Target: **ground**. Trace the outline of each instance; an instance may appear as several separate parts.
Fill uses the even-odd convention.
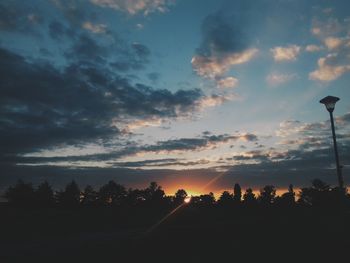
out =
[[[347,260],[350,234],[350,213],[345,211],[306,209],[258,209],[196,208],[188,206],[179,210],[158,226],[153,227],[168,211],[161,212],[151,208],[137,209],[92,208],[86,209],[25,209],[2,207],[0,247],[1,247],[0,262],[158,262],[232,262],[236,260],[253,261],[278,261],[337,262]]]

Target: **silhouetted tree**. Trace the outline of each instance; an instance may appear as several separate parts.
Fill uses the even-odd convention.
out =
[[[96,205],[98,202],[98,194],[93,188],[91,185],[87,185],[84,190],[82,194],[82,202],[81,200],[82,205],[89,205],[87,206]]]
[[[239,184],[237,182],[234,186],[234,191],[233,198],[235,203],[238,204],[241,202],[242,194],[241,188]]]
[[[233,195],[227,191],[224,191],[221,195],[218,200],[218,204],[222,206],[227,206],[231,204],[232,204],[233,200]]]
[[[199,198],[199,202],[198,202],[201,207],[210,207],[214,205],[216,200],[215,201],[215,197],[214,195],[211,191],[209,194],[200,195]]]
[[[334,208],[343,208],[347,207],[349,210],[350,206],[350,196],[347,192],[347,189],[342,189],[338,187],[335,187],[331,189],[330,196],[330,204],[332,204]]]
[[[135,189],[129,189],[127,193],[127,195],[125,199],[125,203],[130,206],[136,206],[140,205],[145,202],[145,194],[143,190]]]
[[[263,205],[269,205],[273,203],[275,199],[276,195],[276,190],[274,186],[270,185],[266,185],[263,189],[260,190],[260,194],[258,198],[259,203]]]
[[[302,188],[299,195],[299,203],[303,205],[318,207],[328,205],[332,199],[332,190],[330,186],[324,182],[318,179],[316,179],[312,181],[312,186],[310,187]]]
[[[292,183],[291,185],[290,183],[288,190],[288,192],[284,193],[280,196],[275,198],[275,202],[278,206],[283,207],[289,208],[295,205],[295,194]]]
[[[44,207],[52,206],[55,202],[54,196],[54,192],[52,188],[46,180],[45,182],[41,183],[35,191],[34,193],[35,199],[35,203],[40,206],[46,206]]]
[[[182,204],[183,203],[185,198],[188,196],[187,192],[183,189],[179,189],[175,194],[174,198],[174,202],[178,205],[178,204]]]
[[[323,192],[328,192],[330,189],[330,185],[329,185],[321,180],[319,179],[314,179],[312,182],[312,188],[313,188],[318,191]]]
[[[246,206],[251,206],[255,205],[257,201],[256,198],[256,197],[252,189],[251,188],[247,188],[243,196],[243,201]]]
[[[74,180],[66,186],[64,191],[59,192],[57,193],[57,197],[58,203],[64,206],[69,207],[75,207],[79,205],[80,203],[80,190],[76,182]]]
[[[177,205],[182,204],[187,196],[187,192],[183,189],[179,189],[174,196],[166,196],[162,188],[155,182],[151,182],[147,188],[143,189],[130,189],[126,191],[125,187],[112,181],[102,186],[97,193],[91,185],[87,185],[82,193],[77,184],[73,181],[67,185],[63,191],[57,192],[55,196],[52,188],[46,181],[40,184],[35,191],[30,183],[25,183],[20,179],[16,185],[8,188],[4,195],[8,200],[10,204],[23,205],[36,205],[47,207],[55,204],[55,200],[59,204],[69,207],[75,207],[80,204],[87,205],[120,205],[137,206],[144,205],[148,208],[171,208],[172,205]],[[315,207],[339,208],[350,207],[350,195],[338,188],[331,188],[328,184],[318,179],[314,179],[311,187],[302,188],[299,194],[298,204]],[[266,185],[261,191],[257,199],[251,188],[246,189],[243,198],[242,204],[247,207],[253,207],[259,204],[266,206],[273,204],[277,207],[281,207],[290,208],[296,205],[295,196],[293,185],[289,185],[288,192],[284,193],[280,196],[276,196],[276,191],[275,187],[271,185]],[[236,183],[233,190],[233,194],[227,191],[222,193],[217,202],[218,206],[228,206],[242,203],[242,191],[240,185]],[[213,193],[197,196],[193,196],[191,202],[191,206],[206,207],[211,207],[215,202],[215,198]]]
[[[102,203],[106,205],[120,205],[125,197],[126,197],[127,192],[124,186],[121,185],[116,183],[112,180],[105,185],[100,188],[99,193],[99,198]]]
[[[160,187],[156,182],[151,182],[149,186],[149,187],[144,190],[144,195],[145,201],[149,204],[155,205],[159,205],[163,204],[165,193],[162,189],[161,185]]]
[[[7,198],[8,202],[17,205],[29,205],[33,203],[34,199],[34,191],[31,183],[25,183],[21,180],[18,180],[15,186],[13,187],[10,186],[6,191],[4,197]]]

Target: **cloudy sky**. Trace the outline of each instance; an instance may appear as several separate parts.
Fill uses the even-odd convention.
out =
[[[0,183],[4,187],[19,178],[36,183],[45,180],[59,186],[74,178],[82,185],[89,183],[97,186],[111,179],[131,187],[142,187],[154,180],[159,182],[169,194],[182,187],[194,193],[231,189],[235,182],[256,188],[269,183],[285,189],[290,182],[297,186],[307,185],[314,178],[320,178],[332,184],[336,184],[336,176],[328,113],[318,100],[328,95],[340,97],[335,113],[340,156],[346,183],[350,181],[350,56],[350,3],[346,0],[254,0],[218,1],[200,0],[3,0],[0,4],[0,161],[1,168]]]

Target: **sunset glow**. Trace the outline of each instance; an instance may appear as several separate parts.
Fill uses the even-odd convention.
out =
[[[0,262],[97,262],[251,262],[276,261],[287,258],[291,261],[322,262],[342,262],[347,258],[350,228],[350,0],[0,0],[0,224],[3,228],[0,237]]]
[[[103,182],[112,179],[128,187],[145,187],[152,181],[158,182],[168,194],[174,193],[179,188],[198,194],[231,189],[235,183],[256,189],[269,184],[285,190],[289,184],[301,187],[317,177],[334,185],[336,180],[329,119],[319,100],[328,95],[340,97],[334,113],[339,146],[339,154],[345,178],[349,177],[350,143],[350,95],[349,91],[350,65],[349,25],[348,2],[344,0],[330,1],[234,1],[198,1],[194,0],[154,1],[78,1],[74,0],[34,1],[5,0],[0,5],[3,14],[0,19],[0,91],[1,103],[0,156],[3,175],[0,180],[3,187],[20,178],[25,178],[36,183],[47,180],[59,187],[73,178],[83,186],[89,184],[100,186]]]

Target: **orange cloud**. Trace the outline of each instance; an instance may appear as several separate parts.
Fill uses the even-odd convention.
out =
[[[196,73],[201,76],[208,78],[214,78],[222,75],[228,71],[232,66],[241,64],[245,63],[249,61],[257,54],[258,50],[254,48],[243,51],[244,52],[231,53],[224,56],[219,56],[218,54],[214,54],[209,57],[198,55],[194,56],[191,61],[193,67]]]
[[[141,12],[145,15],[148,15],[149,13],[156,12],[163,12],[167,11],[167,6],[173,1],[163,0],[89,0],[94,4],[102,7],[106,7],[126,12],[130,14],[130,15],[134,15]]]
[[[312,80],[316,80],[324,82],[327,82],[332,81],[338,78],[346,72],[350,71],[350,63],[348,64],[341,65],[332,63],[329,63],[333,60],[336,60],[338,56],[337,54],[330,54],[325,57],[320,58],[318,61],[318,69],[314,71],[309,74],[309,78]]]
[[[286,47],[281,47],[279,46],[271,49],[270,51],[272,52],[274,60],[278,62],[285,61],[294,61],[298,58],[297,57],[301,50],[301,47],[296,45],[290,45]]]

